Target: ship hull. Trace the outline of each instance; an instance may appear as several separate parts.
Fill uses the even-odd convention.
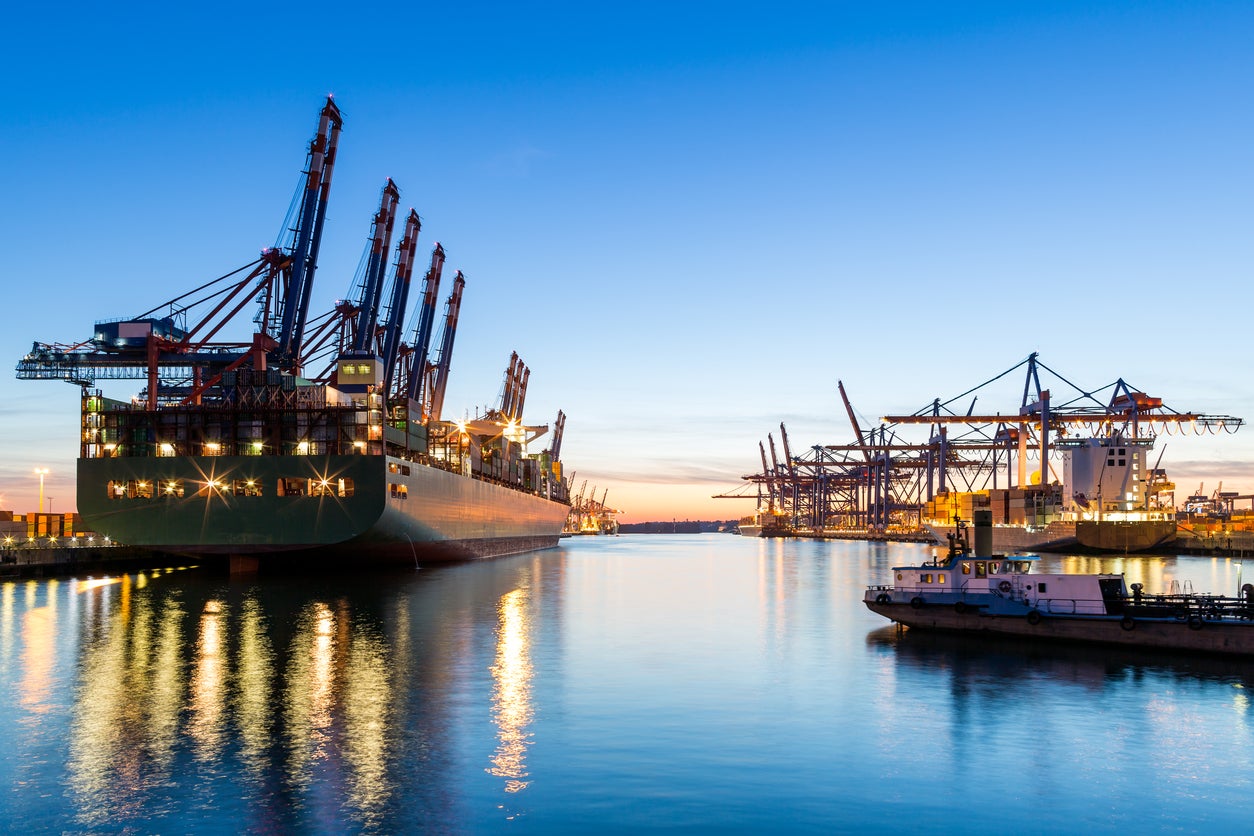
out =
[[[917,608],[902,602],[879,603],[869,599],[865,605],[871,610],[897,623],[913,629],[992,637],[1000,636],[1072,643],[1083,643],[1254,657],[1254,623],[1232,617],[1210,620],[1195,616],[1186,619],[1138,617],[1130,613],[1102,616],[1041,615],[1029,619],[1027,611],[1022,614],[992,614],[967,605],[961,613],[956,605],[927,603]]]
[[[992,539],[991,547],[994,554],[1008,554],[1032,551],[1065,551],[1077,545],[1076,523],[1063,520],[1055,520],[1043,527],[1032,527],[1012,525],[991,525]],[[948,528],[933,524],[925,524],[938,544],[945,545],[948,541],[948,535],[953,532],[952,526]]]
[[[1091,550],[1118,552],[1141,552],[1165,546],[1175,539],[1178,525],[1172,520],[1151,520],[1117,521],[1110,520],[1092,521],[1082,520],[1076,523],[1076,537],[1080,546]]]
[[[159,457],[80,459],[78,465],[78,508],[87,527],[118,542],[173,554],[253,558],[260,564],[308,565],[320,561],[409,565],[507,555],[556,545],[570,506],[494,482],[390,456],[329,455],[269,457]]]

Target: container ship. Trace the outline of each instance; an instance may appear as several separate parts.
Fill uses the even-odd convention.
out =
[[[329,97],[308,152],[295,223],[286,233],[287,245],[264,250],[255,262],[136,317],[97,323],[91,339],[71,345],[36,343],[16,368],[19,379],[63,379],[82,387],[80,456],[77,467],[77,506],[86,526],[121,543],[177,554],[229,557],[233,570],[273,565],[413,564],[504,555],[556,545],[571,506],[559,456],[566,416],[559,410],[554,426],[526,424],[522,417],[530,371],[515,352],[509,361],[498,404],[459,421],[441,416],[465,278],[458,270],[445,308],[441,338],[434,341],[435,311],[446,253],[435,243],[410,335],[403,334],[421,221],[410,209],[389,273],[387,269],[400,192],[390,178],[384,185],[352,301],[338,300],[326,314],[310,316],[311,292],[343,117]],[[146,388],[130,401],[105,397],[96,378],[146,379]],[[251,305],[255,309],[251,339],[223,343],[227,325]],[[528,449],[546,435],[548,443],[540,453]]]

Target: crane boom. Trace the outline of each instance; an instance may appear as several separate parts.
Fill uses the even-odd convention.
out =
[[[431,388],[431,397],[429,413],[431,421],[439,421],[447,384],[455,335],[465,281],[461,271],[457,271],[454,281],[454,287],[447,304],[442,342],[439,357],[433,369],[434,383]]]
[[[390,247],[396,211],[399,200],[399,191],[392,180],[388,178],[381,195],[380,204],[372,225],[371,247],[364,280],[353,348],[357,352],[373,351],[387,252]]]
[[[384,327],[385,331],[383,352],[384,392],[390,392],[395,373],[395,368],[413,269],[414,253],[421,224],[418,213],[411,209],[402,238],[398,246],[398,261],[388,311],[388,317]]]
[[[342,116],[332,97],[328,97],[326,104],[321,111],[318,132],[310,146],[305,191],[297,224],[295,242],[291,256],[291,274],[283,300],[282,323],[277,336],[279,357],[293,359],[300,353],[300,344],[317,261],[339,136],[342,126]]]
[[[429,269],[424,279],[422,304],[415,338],[410,377],[407,383],[407,395],[410,401],[422,401],[424,396],[422,391],[426,374],[436,301],[439,289],[445,257],[445,252],[438,241],[433,249]]]

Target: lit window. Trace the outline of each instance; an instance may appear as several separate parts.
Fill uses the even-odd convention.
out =
[[[250,479],[235,479],[232,484],[232,493],[237,496],[261,496],[262,492],[260,484],[256,480]]]
[[[277,485],[277,496],[296,497],[303,496],[304,492],[305,480],[301,479],[283,478],[279,478]]]

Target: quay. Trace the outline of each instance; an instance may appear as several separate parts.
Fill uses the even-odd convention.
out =
[[[938,544],[934,536],[927,530],[891,530],[855,529],[776,529],[774,530],[764,530],[760,536],[765,537],[777,537],[824,540],[848,540],[894,542],[907,542],[933,544]]]
[[[54,545],[36,545],[17,547],[5,547],[0,555],[0,580],[86,574],[97,572],[119,572],[175,565],[185,565],[188,558],[121,545],[94,545],[76,546]]]

